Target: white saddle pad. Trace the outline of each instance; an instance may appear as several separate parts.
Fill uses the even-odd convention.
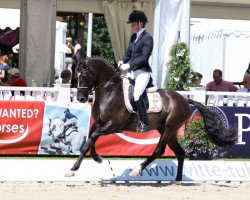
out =
[[[147,111],[147,113],[156,113],[161,111],[162,109],[162,101],[160,95],[157,91],[153,92],[147,92],[148,99],[149,103],[149,107]],[[124,98],[126,107],[130,113],[134,112],[136,111],[134,111],[129,99],[129,88],[130,84],[127,78],[123,78],[123,88]]]

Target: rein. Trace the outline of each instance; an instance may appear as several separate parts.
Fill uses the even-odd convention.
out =
[[[110,82],[113,78],[119,74],[119,72],[117,72],[110,78],[111,79],[107,81],[102,83],[99,85],[93,88],[89,93],[90,93],[94,91],[100,87]]]

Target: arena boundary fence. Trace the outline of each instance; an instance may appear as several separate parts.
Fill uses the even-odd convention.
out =
[[[177,160],[157,160],[152,163],[136,177],[129,176],[129,174],[134,167],[140,164],[142,160],[113,160],[104,159],[102,164],[99,164],[92,160],[84,160],[80,169],[76,173],[74,177],[65,177],[66,172],[71,168],[75,160],[71,159],[26,159],[20,158],[6,159],[0,158],[0,173],[1,181],[45,181],[78,181],[113,182],[122,181],[126,182],[141,181],[154,181],[159,182],[170,181],[174,181],[175,179],[177,168]],[[250,181],[250,161],[193,161],[185,160],[184,167],[183,181],[241,181],[239,182]]]
[[[12,87],[0,86],[0,100],[17,100],[38,101],[71,102],[77,102],[77,88],[70,88],[70,84],[60,84],[53,87]],[[200,88],[196,88],[198,89],[193,89],[189,91],[176,91],[185,97],[189,98],[210,106],[250,106],[250,93],[240,92],[218,92],[201,90]],[[94,93],[88,97],[90,101],[94,101]]]

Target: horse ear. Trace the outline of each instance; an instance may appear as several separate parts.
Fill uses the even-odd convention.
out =
[[[79,64],[81,64],[83,68],[86,68],[87,67],[87,63],[85,59],[81,58],[79,62]]]

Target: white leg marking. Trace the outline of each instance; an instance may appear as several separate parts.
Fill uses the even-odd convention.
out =
[[[131,176],[135,176],[134,177],[139,175],[141,171],[141,165],[136,166],[132,171],[131,171],[129,175]]]
[[[75,174],[75,172],[71,170],[69,170],[65,175],[65,177],[73,177]]]

